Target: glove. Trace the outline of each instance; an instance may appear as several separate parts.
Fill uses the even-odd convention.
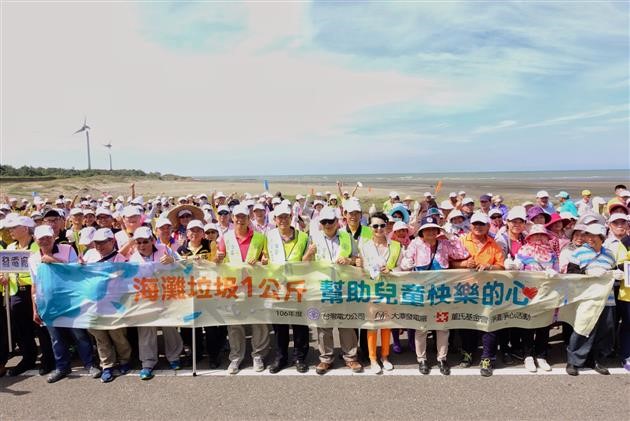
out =
[[[590,276],[599,277],[603,276],[606,272],[606,270],[602,268],[596,268],[598,267],[594,268],[590,268],[586,270],[586,275]]]
[[[613,271],[612,270],[613,278],[616,280],[620,281],[624,279],[624,272],[621,270],[617,269]]]
[[[513,260],[511,258],[507,258],[504,260],[504,264],[505,270],[519,270],[518,264]]]
[[[547,278],[552,278],[557,276],[558,274],[558,272],[551,268],[549,268],[544,271],[544,272]]]

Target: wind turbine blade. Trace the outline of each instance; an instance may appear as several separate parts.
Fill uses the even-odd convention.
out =
[[[76,134],[81,132],[85,129],[83,127],[79,129],[72,134]]]

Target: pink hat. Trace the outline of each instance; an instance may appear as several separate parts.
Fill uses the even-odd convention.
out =
[[[547,229],[548,228],[555,223],[559,221],[562,221],[565,226],[569,221],[568,219],[565,219],[561,217],[558,213],[554,213],[552,214],[551,215],[551,219],[544,225]]]
[[[546,235],[551,240],[551,236],[547,230],[544,225],[538,224],[534,224],[536,225],[533,225],[525,238],[525,242],[528,242],[530,237],[533,235],[538,234],[542,234]]]

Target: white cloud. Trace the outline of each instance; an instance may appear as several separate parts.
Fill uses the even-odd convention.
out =
[[[477,128],[472,132],[475,134],[480,134],[494,132],[503,129],[507,128],[512,127],[517,124],[517,121],[511,120],[504,120],[494,125],[486,126],[482,126]]]

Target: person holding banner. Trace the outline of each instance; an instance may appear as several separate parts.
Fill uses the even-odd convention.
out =
[[[370,217],[370,225],[373,231],[373,237],[370,239],[361,239],[358,244],[360,255],[360,262],[364,268],[370,275],[373,280],[379,278],[381,273],[385,274],[399,268],[402,257],[401,248],[401,244],[396,241],[387,239],[386,230],[388,217],[383,212],[377,212]],[[376,356],[377,348],[378,330],[374,329],[367,331],[367,341],[368,353],[370,361],[370,373],[379,375],[382,371]],[[393,365],[389,360],[391,329],[380,329],[381,337],[381,361],[384,369],[390,371],[394,369]]]
[[[249,212],[248,207],[240,204],[234,207],[233,212],[234,229],[227,231],[219,240],[216,262],[220,263],[224,261],[234,263],[245,263],[253,265],[261,261],[266,241],[265,235],[255,231],[250,227]],[[228,330],[228,339],[230,347],[228,374],[237,374],[240,369],[240,365],[245,357],[246,346],[245,325],[229,325]],[[252,329],[252,354],[254,370],[261,373],[265,368],[264,358],[267,354],[270,346],[269,326],[265,324],[253,324]],[[221,218],[222,208],[219,206],[219,214]]]
[[[310,231],[311,242],[302,260],[307,261],[313,260],[329,262],[341,265],[350,265],[355,260],[351,258],[352,250],[351,238],[347,231],[339,229],[336,212],[328,207],[324,207],[319,214],[319,221],[321,229]],[[352,328],[338,328],[341,349],[346,366],[356,373],[363,372],[363,367],[358,361],[358,343],[356,330]],[[320,363],[316,367],[316,374],[323,375],[331,369],[334,359],[334,349],[333,328],[317,328]]]
[[[177,256],[171,249],[162,244],[156,244],[150,228],[146,227],[138,227],[134,232],[132,240],[137,250],[129,257],[129,262],[134,262],[142,264],[149,264],[160,263],[165,265],[173,263],[176,260]],[[140,380],[149,380],[154,377],[153,370],[158,361],[157,327],[149,326],[138,327],[138,337],[139,355],[142,365],[140,376]],[[181,368],[179,357],[183,347],[182,338],[175,327],[162,327],[166,357],[169,362],[172,369],[177,370]]]
[[[442,270],[449,269],[454,261],[461,261],[469,258],[469,253],[453,234],[451,239],[443,237],[444,231],[434,217],[425,217],[421,222],[418,237],[413,240],[407,249],[402,260],[401,266],[403,270],[423,271],[428,270]],[[437,359],[438,365],[441,374],[450,375],[450,367],[447,360],[449,335],[449,330],[436,330]],[[424,375],[428,375],[431,369],[426,357],[427,331],[416,330],[414,339],[419,371]]]
[[[124,208],[122,214],[122,223],[123,229],[114,234],[117,244],[117,248],[120,253],[127,258],[136,252],[136,244],[133,240],[133,236],[136,229],[142,226],[142,214],[138,208],[130,205]]]
[[[4,274],[5,273],[0,273],[0,302],[2,303],[0,306],[0,378],[5,376],[7,372],[6,365],[9,355],[9,334],[8,329],[9,329],[7,317],[7,310],[5,307],[8,303],[6,299],[8,294],[5,290],[8,284],[8,281]],[[4,243],[0,241],[0,251],[4,249]]]
[[[269,262],[273,264],[281,264],[287,262],[301,262],[308,246],[308,235],[292,226],[291,210],[288,206],[280,205],[273,210],[274,220],[277,227],[266,234],[265,256],[268,256]],[[293,353],[296,369],[300,373],[305,373],[309,370],[306,361],[309,349],[309,339],[310,335],[308,326],[292,324],[294,346]],[[271,374],[277,373],[288,365],[289,361],[288,349],[289,341],[289,324],[273,324],[276,341],[276,358],[269,368]]]

